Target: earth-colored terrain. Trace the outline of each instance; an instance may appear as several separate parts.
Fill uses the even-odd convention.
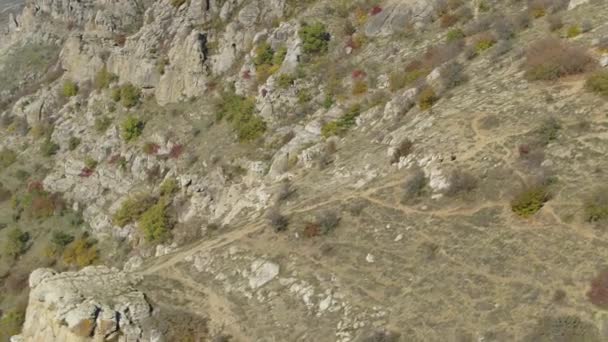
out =
[[[599,342],[608,340],[608,239],[605,228],[608,221],[608,158],[608,3],[604,1],[471,1],[389,0],[385,1],[191,0],[100,1],[36,0],[27,4],[0,39],[0,241],[4,248],[0,258],[0,338],[22,341],[446,341]]]

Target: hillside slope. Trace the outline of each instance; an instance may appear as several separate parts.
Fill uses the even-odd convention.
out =
[[[5,247],[0,259],[1,303],[0,340],[14,334],[13,341],[200,341],[605,341],[608,337],[608,275],[606,271],[608,203],[606,184],[608,124],[608,4],[602,1],[388,0],[384,1],[194,0],[101,1],[33,0],[14,20],[0,39],[0,239]]]

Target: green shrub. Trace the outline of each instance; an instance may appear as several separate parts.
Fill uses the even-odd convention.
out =
[[[72,235],[65,233],[61,231],[56,231],[52,233],[51,240],[50,240],[52,244],[61,249],[65,248],[68,245],[74,241],[74,237]]]
[[[488,33],[481,33],[474,41],[474,46],[476,53],[480,53],[488,49],[493,46],[496,42],[495,38],[492,34]]]
[[[418,104],[421,110],[427,110],[431,108],[438,100],[439,99],[435,92],[433,88],[429,86],[424,87],[418,96]]]
[[[293,85],[295,81],[295,77],[293,75],[289,74],[280,74],[278,78],[277,79],[277,84],[280,89],[286,89]]]
[[[126,84],[121,87],[120,92],[120,101],[123,106],[127,108],[131,108],[138,104],[141,96],[141,92],[138,88],[131,84]]]
[[[108,72],[107,67],[104,65],[101,70],[96,73],[94,80],[94,85],[95,89],[100,90],[109,88],[109,85],[117,80],[119,78],[115,74]]]
[[[85,236],[75,240],[66,247],[63,253],[63,261],[68,265],[83,267],[91,265],[98,260],[98,251],[95,245],[95,241],[92,241]]]
[[[64,82],[62,90],[62,95],[65,97],[72,97],[77,95],[79,89],[78,88],[77,84],[72,81],[68,80]]]
[[[414,83],[416,81],[422,78],[427,76],[429,72],[427,69],[416,69],[411,71],[399,72],[392,72],[389,76],[389,88],[392,92],[403,88]]]
[[[143,194],[139,194],[129,198],[123,202],[120,208],[113,216],[113,224],[120,227],[123,227],[128,224],[137,221],[143,213],[149,209],[155,203],[155,199],[148,195]]]
[[[8,232],[4,246],[4,251],[7,255],[12,257],[16,257],[24,253],[27,247],[27,243],[30,239],[30,235],[26,232],[24,232],[18,228],[13,228]]]
[[[125,141],[129,142],[134,140],[138,138],[142,133],[145,125],[144,122],[137,118],[132,116],[129,116],[122,122],[121,126],[122,136]]]
[[[273,57],[272,64],[275,65],[282,65],[288,52],[286,47],[282,46],[278,48]]]
[[[586,221],[590,222],[594,222],[603,221],[608,219],[608,189],[603,188],[596,191],[588,198],[584,200],[583,205],[584,216]]]
[[[6,168],[15,163],[17,159],[17,155],[13,150],[5,148],[3,148],[0,152],[0,165],[2,168]]]
[[[167,210],[167,206],[164,199],[162,197],[158,203],[154,205],[142,214],[138,221],[138,227],[142,230],[147,241],[152,242],[162,241],[167,237],[171,226],[171,222]]]
[[[365,94],[368,90],[368,86],[366,81],[361,79],[354,81],[352,88],[352,94],[355,95],[360,95]]]
[[[542,123],[537,132],[538,136],[539,142],[542,146],[546,146],[551,142],[556,140],[561,129],[561,126],[558,120],[554,118],[549,118]]]
[[[304,23],[301,28],[299,32],[299,37],[301,38],[303,46],[303,52],[309,54],[315,54],[326,53],[328,50],[329,41],[331,37],[329,33],[327,32],[324,24],[318,22],[310,25]]]
[[[113,89],[112,87],[111,96],[110,94],[111,99],[115,102],[119,102],[121,99],[121,88],[119,87],[114,87]]]
[[[251,141],[256,139],[263,135],[266,130],[266,124],[260,116],[255,115],[255,101],[251,98],[247,98],[237,95],[233,92],[225,92],[222,97],[217,106],[216,117],[219,120],[225,119],[230,122],[237,134],[239,141],[244,142]]]
[[[341,219],[335,211],[324,211],[316,215],[316,223],[320,229],[320,233],[325,235],[329,233],[335,229],[338,225]]]
[[[573,26],[568,27],[566,34],[567,37],[570,38],[576,37],[582,33],[582,30],[580,26],[576,25],[571,25]]]
[[[179,185],[176,179],[174,178],[169,178],[164,181],[160,187],[160,196],[171,196],[178,192],[179,190]]]
[[[309,103],[312,99],[312,97],[310,93],[307,89],[300,89],[297,94],[298,100],[298,104],[304,104]]]
[[[256,66],[267,65],[273,65],[273,59],[275,52],[272,48],[269,43],[263,42],[256,47],[255,52],[254,63]]]
[[[60,146],[52,141],[49,137],[41,144],[40,149],[40,151],[43,156],[48,157],[55,155],[59,150]]]
[[[187,0],[170,0],[171,5],[176,8],[178,8],[185,3],[186,3]]]
[[[105,133],[111,124],[112,123],[112,119],[106,116],[96,117],[94,124],[95,131],[98,133]]]
[[[458,28],[448,31],[446,37],[447,41],[450,42],[459,40],[465,38],[466,35],[465,34],[462,29]]]
[[[526,218],[536,214],[550,198],[550,193],[545,185],[537,185],[523,188],[514,198],[511,202],[512,211],[521,217]]]
[[[585,85],[588,90],[603,96],[608,97],[608,71],[603,70],[595,73],[588,77]]]
[[[81,143],[81,139],[77,137],[75,137],[71,136],[68,142],[68,147],[70,151],[74,151],[80,144]]]
[[[97,160],[96,160],[89,156],[87,156],[84,161],[85,167],[91,170],[95,169],[96,168],[98,164]]]
[[[348,111],[338,119],[325,124],[322,128],[321,132],[323,137],[328,138],[335,135],[341,135],[345,133],[352,127],[356,124],[356,119],[360,114],[361,110],[361,106],[357,104],[348,109]]]
[[[9,341],[11,336],[18,335],[21,331],[22,326],[25,319],[25,313],[21,311],[16,310],[12,310],[1,316],[0,323],[0,340],[5,341]]]

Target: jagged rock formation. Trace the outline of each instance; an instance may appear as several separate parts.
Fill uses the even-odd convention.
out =
[[[21,335],[13,337],[12,341],[55,341],[76,342],[93,340],[98,341],[132,341],[157,340],[163,336],[148,326],[151,316],[152,308],[142,293],[134,288],[138,280],[126,273],[100,266],[85,268],[77,272],[67,272],[59,274],[49,269],[39,269],[31,273],[29,281],[30,297],[25,323]]]

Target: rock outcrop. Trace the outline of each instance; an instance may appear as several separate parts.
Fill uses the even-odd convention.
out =
[[[29,280],[30,296],[24,327],[21,335],[13,337],[13,341],[56,341],[73,342],[88,341],[92,338],[97,341],[113,340],[118,341],[144,341],[158,335],[153,329],[146,328],[151,315],[152,309],[143,293],[134,288],[138,280],[122,272],[102,266],[85,268],[77,272],[67,272],[59,274],[49,269],[39,269],[31,273]]]

